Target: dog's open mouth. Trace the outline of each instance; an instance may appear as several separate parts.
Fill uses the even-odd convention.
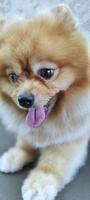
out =
[[[40,126],[45,119],[46,117],[50,112],[55,103],[56,99],[56,97],[52,97],[54,98],[51,98],[47,104],[43,106],[43,105],[30,108],[28,111],[28,113],[26,117],[26,123],[29,127],[34,128],[36,128]]]

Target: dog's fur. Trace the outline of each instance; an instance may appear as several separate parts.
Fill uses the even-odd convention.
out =
[[[17,133],[17,141],[16,146],[12,148],[0,158],[0,170],[3,172],[15,172],[21,169],[25,165],[35,158],[39,148],[40,156],[37,166],[30,174],[26,180],[22,188],[22,196],[24,200],[54,200],[57,194],[65,185],[71,181],[78,168],[83,165],[86,157],[88,144],[90,135],[89,133],[90,129],[90,70],[89,51],[86,38],[80,31],[73,19],[72,15],[68,7],[64,5],[61,5],[51,10],[49,14],[45,14],[34,18],[30,21],[7,23],[1,24],[0,43],[0,116],[2,121],[6,126],[9,131]],[[40,104],[45,105],[51,97],[56,96],[56,101],[54,107],[43,123],[39,128],[30,128],[25,123],[25,118],[28,111],[19,108],[17,98],[23,92],[30,92],[34,93],[36,100],[36,105]],[[47,81],[41,80],[37,75],[37,70],[40,66],[41,62],[55,67],[55,72],[54,77]],[[21,74],[21,79],[18,84],[15,85],[10,82],[8,75],[12,71]],[[26,78],[25,73],[28,71],[30,77]],[[28,70],[26,63],[28,58]]]

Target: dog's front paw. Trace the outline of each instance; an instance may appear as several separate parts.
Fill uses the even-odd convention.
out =
[[[26,179],[24,184],[22,188],[22,194],[23,200],[54,200],[57,194],[58,190],[58,184],[55,179],[53,175],[49,174],[46,174],[42,172],[38,171],[33,171],[35,172],[32,172],[30,176]]]
[[[12,173],[17,171],[21,169],[25,164],[29,162],[29,159],[25,152],[21,149],[17,147],[13,147],[15,148],[12,148],[7,152],[3,154],[0,158],[0,171],[6,173]]]

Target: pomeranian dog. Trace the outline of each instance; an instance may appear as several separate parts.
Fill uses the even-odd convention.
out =
[[[89,135],[90,127],[90,64],[88,43],[86,37],[82,34],[73,18],[72,13],[66,5],[59,5],[48,12],[35,17],[28,21],[22,21],[10,23],[2,23],[0,35],[0,116],[2,121],[10,132],[16,133],[17,137],[16,145],[1,156],[0,161],[0,171],[6,173],[15,172],[23,168],[27,164],[31,162],[40,154],[40,155],[37,165],[30,173],[30,174],[25,181],[22,188],[22,196],[23,200],[54,200],[58,192],[62,190],[73,178],[78,170],[84,163],[86,158],[90,134]]]

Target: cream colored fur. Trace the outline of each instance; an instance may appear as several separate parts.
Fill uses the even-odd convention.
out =
[[[12,148],[7,152],[1,156],[0,161],[0,171],[7,173],[10,172],[15,172],[23,168],[23,166],[32,161],[36,154],[33,149],[40,149],[40,158],[36,167],[30,174],[25,181],[22,188],[22,194],[23,200],[54,200],[58,192],[62,190],[65,186],[67,184],[72,180],[75,175],[77,171],[84,163],[86,158],[89,139],[90,137],[90,85],[83,88],[79,88],[72,92],[72,89],[67,92],[67,96],[65,96],[61,105],[61,109],[56,118],[55,117],[51,120],[47,117],[43,125],[42,125],[37,129],[31,129],[25,125],[24,121],[26,116],[23,114],[19,116],[18,111],[11,103],[6,101],[1,95],[0,100],[0,117],[2,121],[10,132],[12,131],[17,134],[17,142],[16,146]]]

